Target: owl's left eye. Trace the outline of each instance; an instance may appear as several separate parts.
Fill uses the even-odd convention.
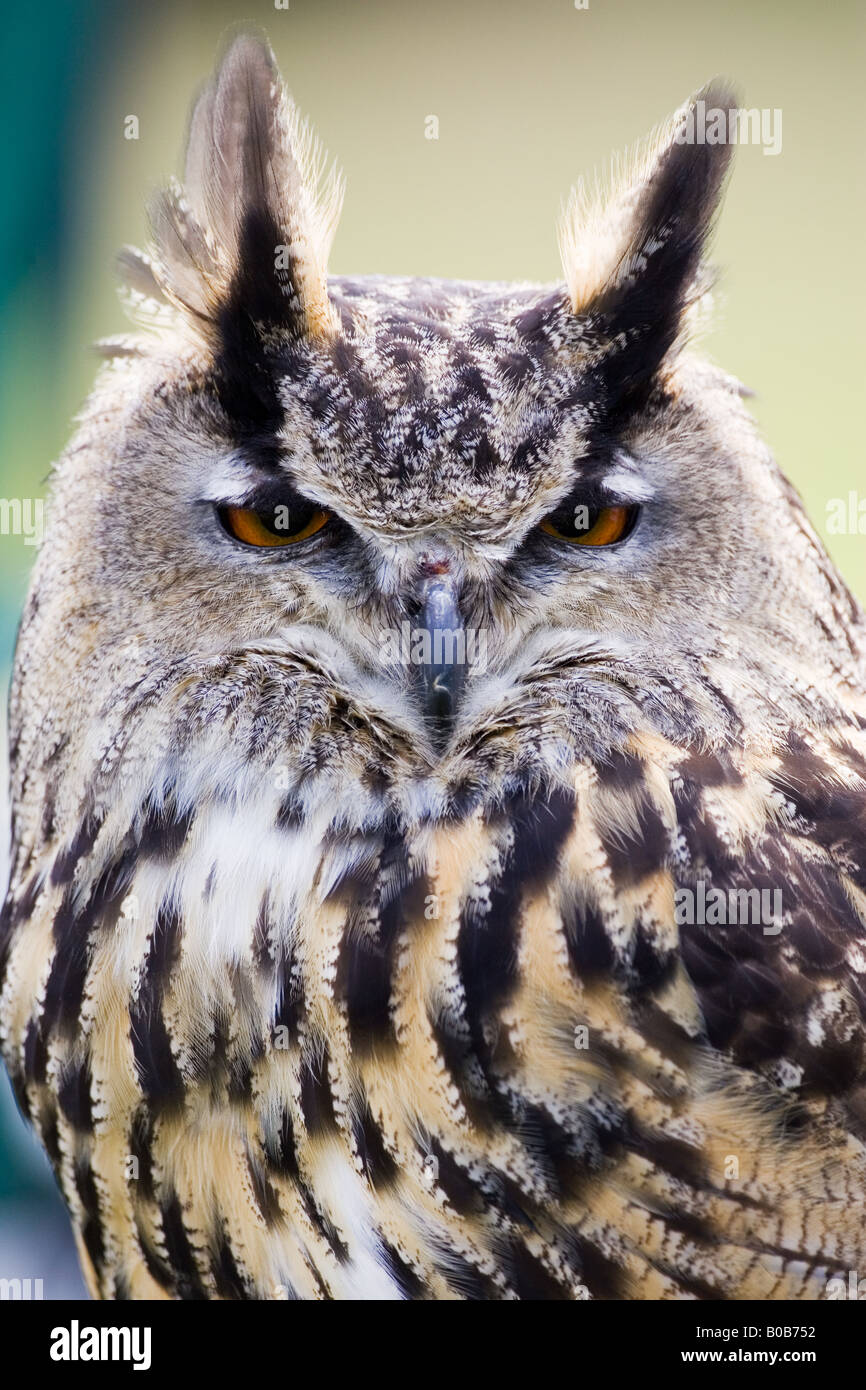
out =
[[[226,531],[237,540],[251,547],[283,547],[306,540],[321,531],[331,518],[332,513],[305,499],[294,498],[290,501],[260,506],[223,505],[217,509],[220,521]]]
[[[576,505],[569,501],[558,508],[540,523],[540,529],[548,535],[575,545],[602,547],[611,545],[625,538],[633,529],[639,509],[635,506],[619,505],[590,506],[581,504]]]

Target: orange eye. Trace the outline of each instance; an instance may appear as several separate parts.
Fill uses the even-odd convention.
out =
[[[597,547],[608,546],[622,539],[631,530],[638,508],[618,505],[595,507],[580,505],[573,506],[569,503],[563,505],[540,523],[540,529],[549,535],[572,544]]]
[[[305,500],[298,504],[286,505],[279,504],[265,509],[228,505],[219,508],[220,519],[225,529],[236,539],[248,545],[258,547],[284,547],[310,538],[324,528],[333,514]]]

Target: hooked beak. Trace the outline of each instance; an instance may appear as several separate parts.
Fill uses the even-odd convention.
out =
[[[466,675],[466,638],[460,606],[458,585],[445,568],[441,567],[424,579],[419,591],[420,609],[418,619],[423,659],[420,665],[420,678],[424,711],[430,724],[434,739],[440,746],[445,743],[452,729]]]

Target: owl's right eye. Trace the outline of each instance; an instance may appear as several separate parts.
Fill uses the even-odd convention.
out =
[[[257,548],[288,546],[308,539],[321,531],[333,515],[313,502],[296,497],[291,500],[260,506],[243,506],[227,504],[216,508],[220,522],[229,535],[246,545]]]

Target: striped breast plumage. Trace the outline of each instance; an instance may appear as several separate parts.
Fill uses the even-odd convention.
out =
[[[852,730],[810,745],[793,736],[766,757],[685,751],[647,734],[602,763],[578,763],[556,781],[408,824],[389,811],[351,828],[332,804],[315,829],[279,791],[240,815],[215,804],[145,806],[129,826],[84,824],[7,904],[8,946],[2,1019],[20,1100],[42,1133],[71,1208],[93,1290],[112,1297],[501,1298],[815,1297],[834,1271],[862,1261],[866,850],[862,815],[866,739]]]

